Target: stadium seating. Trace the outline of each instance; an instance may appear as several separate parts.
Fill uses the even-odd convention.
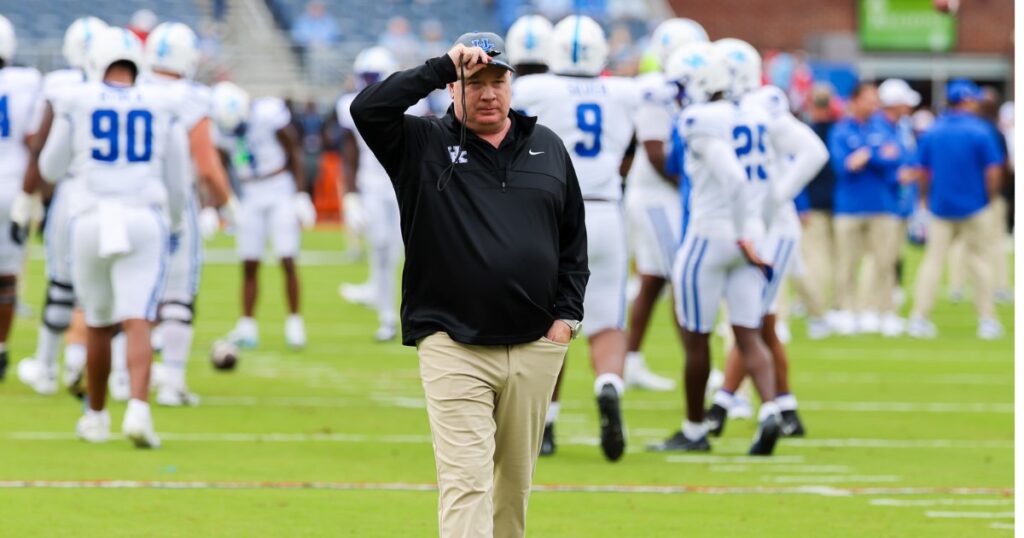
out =
[[[17,29],[19,38],[24,41],[47,40],[62,36],[68,25],[79,16],[96,14],[108,22],[117,25],[127,25],[132,14],[139,9],[146,8],[153,10],[160,20],[177,20],[195,27],[202,17],[195,0],[163,0],[157,4],[148,0],[92,0],[86,4],[78,0],[47,0],[45,9],[41,9],[40,3],[9,1],[0,2],[0,13],[9,18]]]

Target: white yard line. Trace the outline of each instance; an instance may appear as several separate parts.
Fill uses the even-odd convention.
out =
[[[656,486],[652,485],[621,485],[539,484],[531,488],[536,492],[692,494],[729,495],[788,495],[797,494],[827,496],[845,496],[882,494],[895,495],[949,494],[976,495],[1012,494],[1012,491],[987,488],[960,488],[956,490],[945,488],[838,488],[827,486],[752,486],[720,487],[673,485]],[[228,490],[249,489],[272,490],[365,490],[388,491],[436,491],[435,484],[395,483],[322,482],[280,481],[147,481],[125,480],[12,480],[0,482],[0,489],[52,488],[57,489],[210,489]]]
[[[893,483],[902,481],[902,477],[897,475],[862,475],[838,474],[836,475],[767,475],[762,477],[763,481],[783,484],[787,483],[798,484],[829,483]]]
[[[1003,512],[970,512],[948,511],[926,511],[925,516],[931,518],[958,519],[1012,519],[1014,515],[1013,511]]]
[[[268,442],[291,443],[315,442],[400,444],[431,443],[429,434],[415,435],[388,435],[353,433],[284,433],[280,432],[190,433],[160,432],[160,436],[167,441],[198,442]],[[972,449],[1013,448],[1013,441],[985,440],[920,439],[910,440],[877,439],[786,439],[781,442],[787,447],[798,448],[826,447],[835,448],[881,448],[904,449],[934,448],[939,449]],[[673,463],[698,463],[773,464],[803,462],[802,456],[797,460],[783,459],[791,456],[777,456],[769,458],[757,458],[738,456],[724,456],[686,455],[667,455],[666,461]],[[22,431],[2,433],[0,438],[23,441],[64,441],[76,439],[73,432]],[[597,438],[580,436],[564,438],[562,442],[570,445],[597,446]],[[746,446],[747,440],[731,439],[717,443],[726,446]],[[636,444],[638,453],[643,451],[643,444]]]
[[[870,499],[870,504],[874,506],[903,507],[953,506],[1011,506],[1015,503],[1013,499],[917,499],[913,500],[903,499],[890,499],[882,498],[880,499]]]
[[[990,528],[994,529],[1003,530],[1011,530],[1011,531],[1015,529],[1015,525],[1012,523],[994,522],[990,524]]]

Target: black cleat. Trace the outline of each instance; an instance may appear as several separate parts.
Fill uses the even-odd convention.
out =
[[[796,410],[781,411],[781,432],[783,437],[803,437],[805,434],[805,430]]]
[[[5,349],[5,351],[0,352],[0,381],[4,380],[7,368],[9,363],[8,357],[8,353]]]
[[[725,408],[718,404],[714,404],[705,414],[705,424],[707,425],[709,434],[715,437],[719,437],[723,433],[728,413]]]
[[[625,449],[625,437],[623,427],[619,397],[617,392],[611,383],[606,383],[602,388],[597,398],[600,415],[600,422],[601,430],[600,437],[601,447],[606,458],[613,462],[621,458]]]
[[[711,448],[706,435],[697,440],[692,440],[686,437],[681,430],[680,430],[664,441],[657,443],[648,445],[647,450],[651,452],[709,452]]]
[[[756,456],[771,456],[782,431],[781,422],[777,415],[770,415],[759,423],[754,439],[749,451],[749,455]]]
[[[556,450],[556,447],[554,431],[554,423],[547,423],[544,428],[543,435],[540,447],[540,456],[550,456],[554,454]]]

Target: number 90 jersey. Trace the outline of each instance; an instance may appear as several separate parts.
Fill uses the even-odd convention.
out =
[[[616,201],[622,198],[622,179],[619,173],[620,164],[633,137],[633,121],[641,99],[640,91],[631,79],[616,77],[577,77],[548,74],[519,77],[513,84],[513,108],[532,116],[537,116],[539,122],[552,130],[561,138],[569,153],[579,181],[583,198]]]
[[[183,128],[178,124],[177,112],[181,106],[175,94],[166,88],[150,85],[120,87],[98,82],[82,84],[74,93],[64,93],[54,103],[55,126],[50,138],[69,136],[70,147],[66,147],[62,140],[48,140],[47,146],[54,145],[53,155],[57,160],[73,159],[71,166],[93,194],[125,198],[154,203],[166,203],[166,193],[164,188],[165,156],[174,136],[184,137]]]

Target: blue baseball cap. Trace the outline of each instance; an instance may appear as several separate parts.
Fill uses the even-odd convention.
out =
[[[981,96],[981,89],[973,82],[966,79],[955,79],[948,82],[946,87],[947,101],[952,105],[957,105],[967,100],[978,100]]]
[[[461,35],[455,42],[455,44],[461,44],[467,47],[479,47],[485,51],[490,57],[492,61],[488,64],[503,68],[511,72],[515,73],[515,69],[506,61],[507,55],[505,52],[505,47],[504,40],[496,34],[489,32],[471,32]]]

